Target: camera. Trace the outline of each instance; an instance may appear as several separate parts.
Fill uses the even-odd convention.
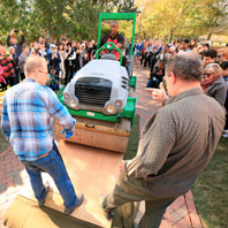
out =
[[[20,31],[16,29],[15,28],[14,32],[17,33]]]

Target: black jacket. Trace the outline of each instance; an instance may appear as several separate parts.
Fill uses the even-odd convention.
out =
[[[10,43],[10,36],[7,37],[7,44],[9,47],[12,46],[15,48],[16,54],[18,58],[22,52],[22,45],[24,44],[25,40],[24,35],[22,35],[21,38],[20,42],[19,42],[16,44],[15,45],[11,44]]]

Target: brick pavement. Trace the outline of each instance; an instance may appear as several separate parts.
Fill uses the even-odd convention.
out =
[[[28,175],[22,165],[15,156],[13,152],[11,147],[6,150],[0,154],[0,228],[6,227],[2,224],[1,219],[3,215],[7,210],[12,203],[19,192],[29,181]],[[201,228],[203,227],[199,218],[197,210],[194,203],[194,199],[191,190],[185,195],[180,197],[169,207],[168,207],[160,228],[167,228],[171,227],[176,228]],[[149,92],[144,91],[149,75],[148,69],[144,69],[140,66],[136,65],[135,70],[137,77],[137,112],[140,116],[140,131],[141,131],[145,123],[150,117],[158,107],[152,102],[151,96]]]

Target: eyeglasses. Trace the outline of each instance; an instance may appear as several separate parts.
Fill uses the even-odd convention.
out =
[[[205,73],[203,77],[204,78],[208,78],[213,74],[211,73]]]
[[[49,73],[46,71],[39,70],[40,72],[46,75]]]

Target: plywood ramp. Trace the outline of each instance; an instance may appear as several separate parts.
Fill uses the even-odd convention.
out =
[[[111,222],[106,219],[99,204],[99,198],[101,194],[106,195],[113,189],[119,172],[119,166],[121,162],[123,154],[121,153],[117,153],[104,150],[67,142],[60,140],[58,147],[68,171],[69,175],[77,193],[83,193],[85,197],[85,201],[82,206],[76,209],[72,215],[78,219],[94,224],[101,227],[107,228],[111,227]],[[54,189],[54,192],[49,192],[45,205],[59,211],[63,212],[64,210],[63,201],[50,177],[45,179],[50,179],[51,185]],[[31,190],[25,191],[24,189],[21,194],[25,197],[35,199]]]

